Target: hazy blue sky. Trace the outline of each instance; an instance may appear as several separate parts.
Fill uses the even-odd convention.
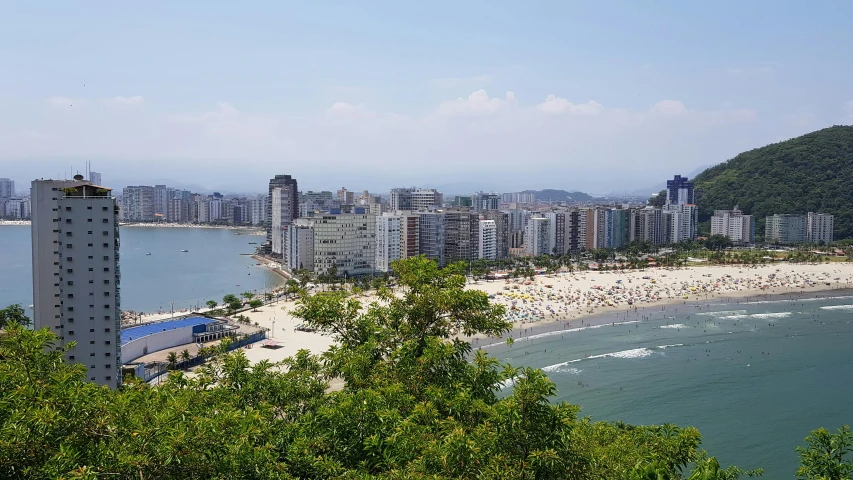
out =
[[[459,185],[507,191],[525,188],[567,188],[599,193],[647,188],[673,175],[723,161],[740,152],[831,125],[853,123],[853,2],[720,1],[710,2],[476,2],[448,2],[0,2],[0,174],[24,183],[36,177],[56,177],[90,159],[109,186],[165,180],[225,191],[261,191],[270,175],[286,172],[297,177],[302,189],[365,188],[382,192],[396,185]]]

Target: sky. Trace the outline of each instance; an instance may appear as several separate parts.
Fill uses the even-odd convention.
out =
[[[225,192],[262,192],[273,174],[293,174],[302,190],[366,189],[380,193],[399,186],[439,186],[452,193],[552,188],[599,193],[651,190],[673,176],[722,162],[741,152],[833,125],[853,123],[853,27],[853,1],[622,2],[382,1],[348,2],[227,1],[145,2],[0,2],[0,176],[15,179],[21,191],[33,178],[66,178],[90,161],[108,187],[158,183]]]

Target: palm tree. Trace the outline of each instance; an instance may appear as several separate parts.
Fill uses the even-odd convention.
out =
[[[188,349],[185,349],[181,352],[180,357],[183,362],[185,362],[191,359],[191,355]]]
[[[241,294],[241,295],[244,299],[249,300],[251,300],[254,296],[255,295],[251,292],[247,291],[242,293]]]
[[[168,367],[166,367],[170,370],[175,370],[177,367],[177,358],[178,360],[177,354],[173,351],[167,355]]]

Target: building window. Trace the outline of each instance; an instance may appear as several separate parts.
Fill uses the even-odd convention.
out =
[[[105,267],[104,270],[104,272],[109,272],[109,268],[107,267]]]
[[[109,246],[109,244],[108,243],[104,243],[103,246],[104,248],[108,248]]]
[[[94,340],[90,340],[90,344],[94,344],[95,343]]]
[[[68,294],[68,298],[73,298],[73,294]]]
[[[110,333],[111,329],[110,331],[110,328],[106,328],[105,331],[105,333]]]
[[[108,280],[104,280],[103,282],[104,284],[108,284],[111,282]]]
[[[110,352],[106,352],[105,355],[105,356],[110,357],[111,355],[111,353]],[[106,368],[110,368],[109,364],[108,366],[107,364]]]
[[[92,210],[92,206],[87,206],[87,210]]]
[[[103,260],[107,261],[109,260],[109,256],[105,256],[104,255]]]
[[[103,223],[107,223],[110,221],[107,219],[103,219],[102,221]]]
[[[103,231],[103,235],[106,236],[110,235],[109,234],[109,232],[107,231]]]
[[[72,331],[67,332],[70,334],[68,335],[72,335],[76,332]]]
[[[108,292],[103,292],[104,294],[104,296],[108,296],[111,294]]]
[[[69,312],[74,310],[74,307],[72,306],[68,307],[67,309]]]
[[[110,320],[111,317],[108,315],[106,315],[105,318],[105,320]]]
[[[90,333],[93,333],[94,331],[94,329],[90,329]]]
[[[88,232],[86,233],[90,235],[94,233],[92,231],[88,231]]]
[[[73,286],[74,282],[73,284],[73,281],[67,281],[67,285],[72,286]]]
[[[93,259],[93,256],[89,255],[91,256],[88,256],[88,259],[91,260]]]
[[[105,309],[109,309],[110,307],[110,305],[105,304],[104,307]]]
[[[73,245],[69,243],[69,244],[64,245],[66,246],[66,248],[70,249],[74,246]]]
[[[66,261],[71,262],[73,260],[72,257],[66,257]]]
[[[71,219],[66,219],[65,223],[67,224],[71,224],[72,223]]]
[[[66,206],[65,209],[67,211],[71,211],[71,207],[70,206]]]
[[[104,378],[108,381],[112,380],[111,379],[111,376],[107,376]]]
[[[88,243],[87,247],[88,246],[89,247],[93,247],[93,244],[92,243]]]
[[[103,212],[104,211],[108,211],[108,207],[102,207]]]
[[[105,342],[106,345],[110,345],[111,343],[112,342],[108,340],[106,341]]]
[[[72,318],[68,318],[68,322],[71,323],[75,322],[74,321],[74,319]]]
[[[87,222],[90,223],[93,221],[90,217],[88,220],[87,218]]]
[[[73,269],[67,269],[67,273],[73,273]]]
[[[75,356],[71,355],[70,357],[69,355],[69,360],[74,360],[75,358]]]
[[[73,236],[72,235],[72,232],[68,231],[70,232],[66,232],[66,236],[69,237]]]

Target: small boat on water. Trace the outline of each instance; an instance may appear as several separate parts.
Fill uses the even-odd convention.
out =
[[[182,249],[181,251],[182,253],[186,253],[189,251],[185,249]]]
[[[152,255],[149,251],[148,253],[147,251],[146,256],[148,256]]]
[[[257,244],[257,242],[247,242],[250,244]]]

